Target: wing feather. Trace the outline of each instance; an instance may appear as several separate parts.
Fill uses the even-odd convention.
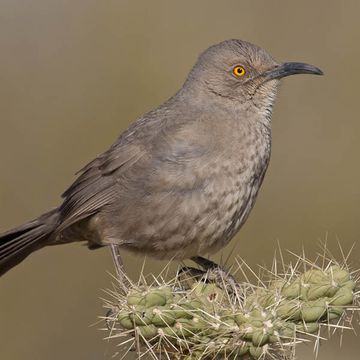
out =
[[[105,206],[112,203],[116,199],[117,193],[117,176],[135,163],[143,156],[145,152],[141,147],[130,144],[127,146],[121,146],[121,143],[117,143],[105,153],[99,156],[84,167],[79,176],[75,181],[63,194],[64,201],[60,208],[61,218],[61,224],[57,230],[61,231],[76,222],[96,213]],[[116,170],[116,176],[113,174]]]

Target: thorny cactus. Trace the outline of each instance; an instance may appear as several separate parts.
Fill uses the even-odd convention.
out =
[[[231,291],[228,286],[223,286],[226,279],[219,283],[213,283],[193,278],[182,279],[178,277],[167,283],[160,277],[150,285],[143,283],[139,285],[131,284],[129,291],[113,293],[116,301],[106,304],[112,311],[107,319],[111,330],[110,338],[124,337],[123,344],[130,345],[122,356],[131,350],[137,350],[139,358],[148,354],[155,359],[161,358],[186,360],[195,359],[281,359],[294,358],[295,344],[305,341],[313,335],[317,342],[320,338],[320,328],[324,326],[336,328],[340,324],[351,323],[353,311],[357,309],[356,279],[346,266],[331,260],[319,267],[304,258],[298,258],[296,265],[285,267],[281,274],[271,270],[267,280],[258,280],[258,284],[252,286],[249,282],[237,284]],[[240,269],[245,263],[238,263]]]

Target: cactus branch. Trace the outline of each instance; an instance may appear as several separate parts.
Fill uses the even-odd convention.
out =
[[[316,347],[322,339],[321,330],[324,326],[331,330],[350,328],[353,312],[359,309],[358,305],[359,295],[356,291],[358,279],[345,263],[341,264],[323,256],[315,262],[310,261],[303,256],[296,256],[295,265],[279,266],[278,262],[274,262],[271,270],[262,269],[263,274],[254,284],[248,281],[236,283],[235,290],[233,286],[225,286],[229,277],[219,278],[216,267],[209,267],[206,277],[192,277],[191,272],[183,272],[168,282],[158,277],[151,282],[131,283],[128,293],[115,291],[113,299],[105,305],[112,310],[106,321],[111,324],[111,338],[121,339],[121,344],[126,347],[124,354],[136,349],[139,358],[149,355],[153,359],[163,358],[184,360],[199,359],[293,359],[296,344],[314,339]],[[244,261],[237,260],[238,271],[249,274],[249,268]]]

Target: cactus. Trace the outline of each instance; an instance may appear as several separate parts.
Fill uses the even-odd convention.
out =
[[[111,324],[112,336],[127,336],[125,343],[132,343],[142,355],[147,353],[156,359],[165,354],[169,358],[186,360],[197,359],[261,359],[265,358],[284,359],[291,357],[295,344],[304,341],[308,335],[318,337],[321,326],[331,326],[332,321],[346,321],[346,309],[355,309],[356,295],[355,291],[356,281],[347,268],[331,261],[321,268],[315,265],[303,272],[299,272],[300,264],[308,264],[308,260],[302,259],[295,268],[290,265],[282,275],[274,275],[256,285],[240,282],[232,291],[218,283],[205,282],[196,278],[187,277],[186,281],[176,278],[168,283],[158,280],[152,285],[132,285],[128,292],[116,293],[116,303],[109,303],[112,313],[108,320]]]

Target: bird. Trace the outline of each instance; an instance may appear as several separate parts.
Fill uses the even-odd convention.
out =
[[[271,117],[280,79],[295,74],[323,75],[322,71],[315,66],[300,62],[278,62],[263,48],[243,40],[229,39],[211,46],[201,53],[182,86],[176,93],[161,105],[138,118],[120,135],[112,146],[81,169],[76,180],[62,195],[62,201],[59,206],[50,210],[33,220],[0,234],[0,276],[5,273],[35,251],[47,246],[78,242],[84,242],[90,250],[109,245],[118,262],[122,266],[120,253],[123,249],[161,259],[191,259],[195,261],[219,251],[231,240],[245,222],[255,202],[270,160],[271,148]]]

